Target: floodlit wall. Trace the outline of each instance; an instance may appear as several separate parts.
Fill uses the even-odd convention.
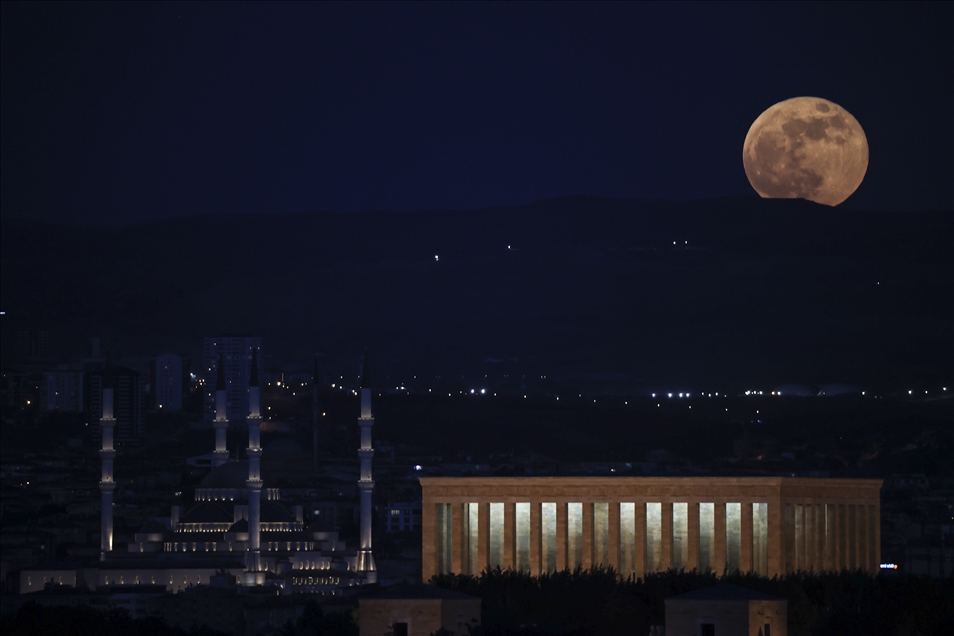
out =
[[[423,477],[423,580],[440,573],[477,574],[489,567],[510,568],[535,574],[579,567],[611,566],[626,577],[670,569],[755,572],[767,576],[800,570],[836,570],[859,567],[877,573],[880,556],[880,480],[783,478],[617,477],[469,477],[459,478]]]
[[[751,600],[684,600],[676,599],[665,599],[665,634],[693,635],[706,633],[704,625],[711,625],[711,632],[717,635],[728,634],[743,636],[787,636],[787,601]]]

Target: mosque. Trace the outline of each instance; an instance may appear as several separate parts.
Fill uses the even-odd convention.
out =
[[[102,502],[100,561],[91,567],[56,566],[25,569],[21,574],[20,594],[42,590],[49,583],[92,589],[103,586],[162,585],[171,592],[229,577],[242,587],[273,586],[288,592],[334,595],[346,588],[377,582],[377,573],[372,550],[371,497],[374,486],[372,475],[372,427],[371,392],[364,380],[360,392],[360,474],[357,485],[360,493],[360,522],[359,545],[353,549],[340,540],[338,532],[315,523],[305,526],[302,505],[287,507],[282,500],[281,489],[264,484],[261,469],[261,439],[262,407],[257,362],[253,359],[250,370],[247,461],[232,460],[226,447],[227,416],[224,365],[219,364],[215,400],[215,447],[211,471],[195,489],[195,505],[186,510],[173,505],[167,525],[160,518],[148,520],[123,551],[114,548],[113,514],[114,474],[114,437],[113,388],[102,388],[101,439],[102,478],[99,484]]]

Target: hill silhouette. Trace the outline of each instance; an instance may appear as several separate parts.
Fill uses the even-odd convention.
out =
[[[477,374],[493,360],[514,360],[562,378],[617,378],[622,388],[649,382],[845,382],[885,384],[950,378],[954,345],[954,218],[950,211],[879,213],[847,211],[798,200],[765,200],[752,197],[679,202],[567,197],[521,207],[459,211],[332,213],[174,218],[113,229],[61,226],[5,217],[0,235],[4,321],[4,362],[12,361],[14,332],[26,328],[49,329],[54,354],[62,360],[80,353],[90,335],[103,338],[115,356],[146,356],[171,350],[198,356],[202,337],[230,332],[261,333],[272,362],[307,361],[316,350],[340,358],[357,357],[367,344],[391,374]]]

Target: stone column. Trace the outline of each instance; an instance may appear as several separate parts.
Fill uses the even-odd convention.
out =
[[[874,517],[872,524],[874,531],[874,561],[871,565],[873,574],[879,572],[881,559],[881,541],[880,506],[880,498],[872,502]]]
[[[662,546],[661,555],[661,570],[665,571],[672,567],[672,501],[663,501],[661,507],[661,529],[662,533],[661,542]]]
[[[462,512],[463,504],[456,502],[451,505],[451,539],[452,543],[451,550],[451,572],[455,574],[460,574],[464,572],[464,540],[464,526],[462,518]]]
[[[687,563],[686,567],[687,571],[699,568],[699,541],[700,533],[699,504],[697,500],[690,499],[687,505],[688,511],[688,527],[687,538],[688,542],[687,557]]]
[[[490,524],[490,505],[488,501],[479,501],[478,522],[478,554],[475,565],[478,574],[488,568],[489,564],[489,546]]]
[[[637,577],[644,577],[646,573],[646,501],[635,501],[635,508],[634,555],[634,570]]]
[[[741,541],[740,570],[743,572],[750,572],[754,569],[753,548],[753,513],[751,500],[744,499],[741,503]]]
[[[432,577],[437,574],[437,527],[436,502],[426,497],[422,502],[422,581],[427,582]]]
[[[531,576],[539,576],[542,570],[541,563],[542,562],[541,547],[542,543],[541,538],[542,533],[541,520],[541,502],[536,499],[532,499],[530,503],[530,512],[529,563]]]
[[[504,532],[503,561],[501,565],[502,570],[511,569],[516,567],[515,550],[515,504],[512,500],[504,503]]]
[[[567,548],[567,501],[558,501],[556,513],[556,567],[558,572],[566,569],[568,561]]]
[[[608,505],[608,561],[607,565],[613,567],[618,573],[620,569],[620,503],[617,501],[611,501]]]
[[[713,571],[720,576],[727,568],[726,533],[726,502],[716,501],[714,505],[714,542],[712,560]]]
[[[793,571],[798,568],[797,557],[798,553],[796,531],[796,523],[797,509],[795,503],[791,504],[791,516],[785,511],[786,505],[780,498],[769,498],[768,505],[768,553],[767,566],[769,578],[786,573],[786,564],[790,559],[793,564]],[[791,543],[786,539],[791,535]],[[787,527],[790,522],[792,527]],[[788,554],[790,548],[792,554]]]
[[[593,502],[583,502],[582,507],[582,565],[583,569],[589,569],[593,567],[593,552],[594,512]]]

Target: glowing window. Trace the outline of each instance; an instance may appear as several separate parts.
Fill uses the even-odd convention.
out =
[[[556,572],[556,557],[557,553],[556,546],[556,503],[548,503],[541,503],[541,569],[545,572]]]
[[[671,566],[676,569],[685,569],[688,565],[688,504],[684,502],[677,502],[672,504],[672,555]]]
[[[489,540],[489,567],[494,568],[502,567],[503,561],[504,539],[504,503],[490,503],[489,507],[490,511],[489,526],[490,533]]]
[[[768,503],[752,503],[753,514],[752,523],[752,551],[753,557],[752,570],[755,572],[764,576],[768,574]]]
[[[698,569],[703,572],[708,569],[715,569],[713,561],[714,551],[715,527],[715,503],[699,503],[699,535],[698,558]]]
[[[530,572],[530,503],[526,502],[519,502],[515,504],[515,537],[516,559],[515,569],[519,571],[526,572]]]
[[[657,502],[646,503],[646,525],[645,540],[646,572],[655,572],[662,569],[662,504]]]
[[[568,569],[572,570],[578,567],[582,567],[582,556],[583,552],[582,543],[582,527],[583,507],[582,503],[567,503],[567,565]]]
[[[466,538],[465,544],[462,548],[465,550],[464,569],[466,573],[475,575],[479,573],[480,568],[479,561],[479,503],[468,503],[463,504],[464,508],[462,516],[462,522],[464,526],[463,533]]]
[[[436,506],[437,536],[437,571],[440,573],[451,573],[452,543],[453,532],[452,523],[451,504],[439,503]]]
[[[619,504],[620,509],[619,550],[619,569],[620,573],[624,578],[632,575],[635,571],[635,504],[623,502]]]
[[[725,541],[726,557],[726,567],[729,572],[738,571],[741,567],[741,503],[726,503],[726,537]]]
[[[609,565],[609,534],[608,503],[593,503],[593,510],[594,517],[593,526],[593,552],[592,559],[593,565]]]

